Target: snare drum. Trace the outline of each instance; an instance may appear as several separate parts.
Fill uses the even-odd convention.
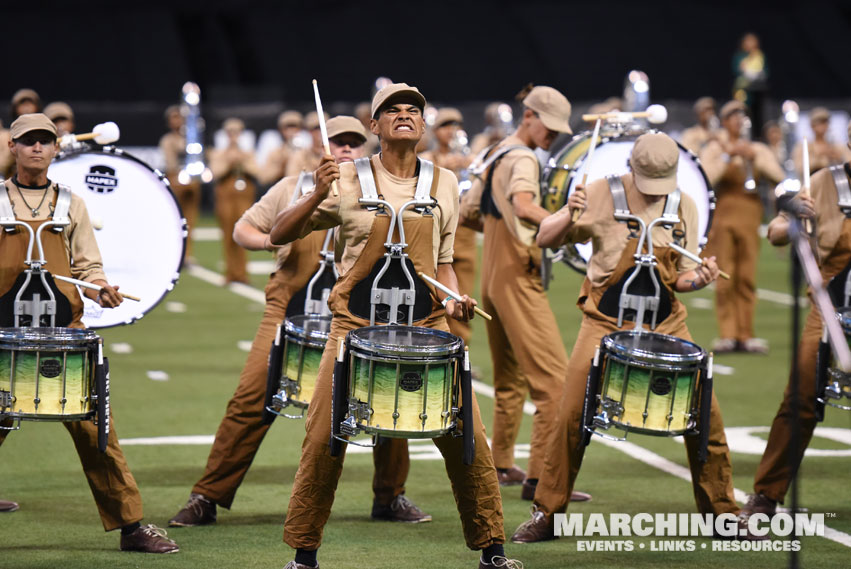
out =
[[[851,410],[851,374],[842,371],[837,364],[833,352],[828,342],[823,342],[825,347],[819,351],[829,353],[827,360],[826,377],[820,378],[820,395],[817,402],[845,410]],[[836,310],[836,317],[839,321],[845,334],[846,340],[851,348],[851,306],[845,306]]]
[[[653,132],[642,128],[634,128],[626,132],[602,132],[590,165],[585,161],[591,142],[592,132],[578,133],[566,146],[551,158],[542,172],[542,206],[554,214],[565,205],[569,196],[587,172],[589,182],[612,175],[622,175],[630,172],[628,162],[636,139],[646,132]],[[696,156],[678,143],[680,152],[677,175],[678,187],[693,199],[698,211],[700,246],[705,245],[715,206],[715,194]],[[584,273],[592,252],[591,243],[566,246],[561,259],[574,269]]]
[[[599,371],[600,391],[592,390],[588,395],[596,405],[596,413],[589,421],[586,417],[586,427],[608,429],[613,425],[623,431],[662,436],[676,436],[695,431],[698,427],[700,398],[699,384],[707,373],[707,353],[694,343],[671,336],[650,332],[630,330],[604,336],[595,359],[595,366]]]
[[[457,424],[459,393],[459,376],[463,358],[463,341],[450,333],[429,328],[394,325],[366,327],[349,332],[346,338],[349,362],[348,419],[356,423],[356,431],[396,438],[435,438],[449,433]]]
[[[284,326],[285,342],[281,380],[281,395],[278,399],[285,402],[283,406],[290,405],[304,409],[308,407],[314,392],[320,363],[330,330],[331,317],[312,314],[294,316],[286,319]]]
[[[93,331],[67,328],[1,328],[0,333],[0,418],[7,418],[36,421],[80,421],[94,418],[96,411],[94,400],[95,378],[99,338]]]
[[[115,308],[105,309],[84,296],[84,312],[83,321],[88,328],[101,328],[132,323],[152,309],[175,287],[182,263],[187,232],[185,219],[164,175],[121,149],[109,146],[99,150],[88,149],[62,152],[50,166],[47,174],[51,179],[69,186],[73,193],[83,199],[93,224],[105,271],[113,282],[141,298],[141,302],[125,302]]]

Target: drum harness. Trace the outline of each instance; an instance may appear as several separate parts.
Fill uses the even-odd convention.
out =
[[[681,199],[681,192],[678,188],[667,197],[662,216],[654,220],[648,225],[638,216],[632,214],[629,209],[622,180],[619,175],[606,177],[614,204],[614,218],[620,222],[626,223],[630,230],[630,238],[636,237],[636,227],[640,227],[636,251],[634,255],[636,267],[626,280],[619,298],[617,327],[622,327],[625,310],[636,310],[635,329],[641,331],[646,311],[652,314],[650,326],[651,331],[656,328],[660,301],[661,288],[654,269],[658,262],[653,252],[652,230],[657,224],[668,228],[680,222],[678,211]],[[653,286],[654,292],[652,296],[630,293],[629,288],[643,272],[647,273]],[[647,252],[643,253],[646,242]]]
[[[314,298],[313,292],[314,288],[325,273],[332,275],[335,282],[339,276],[335,263],[334,251],[331,245],[334,241],[335,230],[327,231],[319,256],[320,260],[318,269],[308,283],[304,306],[304,314],[319,314],[325,316],[330,316],[331,312],[327,302],[332,288],[323,288],[319,299]],[[312,180],[312,173],[302,171],[298,179],[291,204],[292,205],[300,198],[313,190],[314,186],[309,184]]]
[[[14,327],[20,327],[20,316],[25,315],[31,316],[31,327],[38,327],[42,316],[48,316],[51,329],[56,327],[57,299],[53,290],[56,286],[50,273],[43,268],[47,263],[41,238],[42,231],[47,227],[58,233],[70,225],[69,213],[71,201],[71,190],[67,185],[56,184],[58,192],[57,199],[51,219],[41,223],[35,233],[30,225],[15,218],[14,211],[7,191],[0,192],[0,225],[6,233],[14,233],[17,225],[23,227],[30,233],[25,263],[29,267],[23,271],[25,278],[14,299]],[[100,452],[106,452],[110,428],[109,377],[109,360],[103,356],[103,342],[99,339],[95,375],[96,393],[92,395],[97,407],[98,445]],[[48,299],[42,300],[39,293],[33,293],[32,300],[22,300],[22,296],[34,278],[38,279],[47,293]],[[0,409],[10,408],[13,403],[10,396],[0,392]],[[39,259],[33,259],[34,243],[38,246]],[[20,430],[20,417],[17,427],[0,427],[4,430]]]

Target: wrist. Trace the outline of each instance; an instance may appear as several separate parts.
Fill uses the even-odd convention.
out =
[[[441,304],[445,309],[450,301],[454,301],[454,298],[451,296],[446,296],[441,302]]]

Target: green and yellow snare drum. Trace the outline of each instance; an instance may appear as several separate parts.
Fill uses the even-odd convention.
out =
[[[315,390],[319,367],[330,329],[331,317],[311,314],[288,317],[284,324],[284,349],[281,374],[281,394],[276,400],[283,404],[278,407],[290,405],[302,409],[307,408]]]
[[[830,344],[823,338],[820,344],[818,356],[818,388],[817,399],[818,403],[845,410],[851,410],[851,374],[845,372],[840,368]],[[842,327],[846,340],[851,348],[851,305],[836,309],[836,318]]]
[[[615,427],[623,431],[662,436],[676,436],[697,431],[701,396],[699,385],[712,372],[707,353],[694,343],[668,335],[644,331],[632,330],[610,334],[604,337],[596,355],[589,379],[589,387],[586,399],[586,415],[590,415],[588,407],[589,403],[594,414],[584,421],[589,430]],[[597,381],[592,381],[595,371],[599,374]]]
[[[91,330],[64,328],[1,328],[0,333],[0,419],[12,419],[36,421],[80,421],[94,418],[96,411],[94,398],[95,384],[95,367],[97,360],[99,337]]]
[[[354,430],[376,435],[400,438],[435,438],[446,434],[456,427],[459,396],[459,375],[464,356],[462,339],[449,333],[429,328],[394,325],[366,327],[349,332],[346,338],[349,362],[348,407],[348,422],[357,424]]]

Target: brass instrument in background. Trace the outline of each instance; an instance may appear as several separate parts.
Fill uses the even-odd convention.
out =
[[[204,146],[203,142],[205,123],[200,111],[200,87],[193,82],[186,82],[182,88],[182,101],[180,107],[181,113],[184,117],[185,155],[185,162],[178,175],[178,181],[184,185],[189,185],[193,179],[199,179],[205,183],[211,182],[213,178],[212,172],[206,165],[204,159]]]

